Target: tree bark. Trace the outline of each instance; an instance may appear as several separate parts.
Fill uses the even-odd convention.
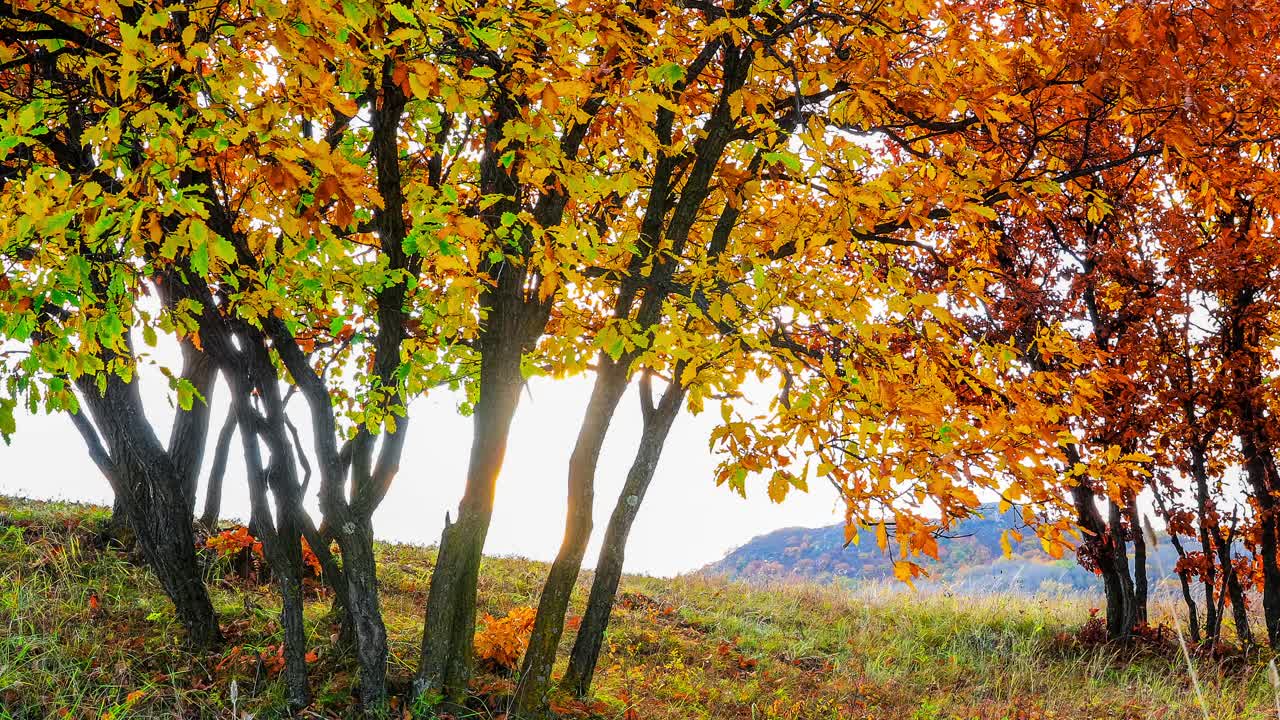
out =
[[[1122,629],[1113,639],[1124,639],[1129,637],[1137,626],[1139,613],[1136,602],[1135,584],[1130,569],[1127,550],[1127,540],[1124,530],[1121,510],[1115,502],[1108,500],[1108,526],[1110,539],[1108,552],[1111,556],[1111,563],[1118,578],[1121,592],[1120,602]]]
[[[129,520],[145,559],[174,605],[177,617],[187,631],[189,644],[196,648],[212,647],[221,641],[220,630],[197,563],[192,519],[184,488],[183,475],[177,471],[144,414],[136,377],[128,383],[113,373],[107,376],[104,391],[100,393],[94,379],[88,376],[75,380],[83,401],[88,407],[101,438],[99,445],[106,455]]]
[[[612,360],[602,354],[599,360],[600,368],[569,465],[568,476],[568,510],[563,541],[542,590],[534,625],[524,659],[513,706],[515,717],[532,717],[545,707],[557,648],[563,632],[565,616],[591,533],[595,477],[600,453],[615,411],[629,383],[629,369],[625,363]]]
[[[1201,642],[1201,633],[1197,606],[1191,590],[1190,570],[1184,567],[1177,570],[1183,598],[1188,610],[1188,628],[1192,642],[1197,644]],[[1205,637],[1212,639],[1214,631],[1213,618],[1217,617],[1213,603],[1213,583],[1206,579],[1206,612]],[[1157,482],[1151,486],[1158,511],[1168,525],[1170,518],[1170,512],[1164,501]],[[1177,534],[1171,530],[1167,533],[1180,561],[1185,561],[1188,556]],[[1208,572],[1212,573],[1214,562],[1213,556],[1207,553]],[[1202,526],[1202,538],[1205,530]],[[1203,524],[1203,513],[1200,520]]]
[[[118,541],[122,540],[129,532],[128,510],[123,492],[116,492],[114,495],[111,515],[106,528],[106,537]]]
[[[1207,473],[1204,448],[1198,445],[1192,448],[1191,470],[1196,487],[1196,495],[1198,523],[1198,534],[1205,565],[1204,586],[1206,614],[1205,627],[1205,638],[1212,643],[1219,637],[1221,618],[1218,612],[1215,599],[1216,575],[1216,562],[1210,530],[1209,494]]]
[[[200,520],[201,525],[207,529],[211,530],[215,527],[219,518],[223,484],[227,465],[230,445],[236,426],[235,414],[229,411],[227,416],[216,440],[214,455],[208,478],[204,508]]]
[[[622,573],[628,536],[656,471],[657,465],[674,420],[682,407],[686,391],[677,384],[671,384],[663,394],[660,402],[646,410],[641,440],[621,493],[612,512],[596,567],[587,606],[572,649],[568,668],[561,685],[579,698],[588,696]]]
[[[241,433],[251,497],[251,522],[254,534],[262,543],[281,597],[282,608],[280,616],[285,662],[284,673],[287,701],[292,712],[310,705],[310,693],[305,659],[306,644],[303,620],[301,537],[293,518],[294,506],[298,501],[296,479],[292,477],[292,457],[280,443],[287,442],[280,428],[272,425],[281,419],[269,410],[265,418],[249,408],[247,388],[239,388],[243,393],[236,401],[236,413],[245,432]],[[266,440],[271,456],[270,462],[264,468],[259,445],[260,434]],[[273,520],[267,497],[269,490],[276,499],[277,517]],[[269,405],[277,398],[266,398]]]
[[[1127,514],[1134,549],[1133,572],[1133,605],[1132,612],[1135,627],[1147,625],[1148,620],[1148,599],[1149,593],[1148,586],[1147,551],[1146,542],[1141,523],[1135,504],[1135,499],[1131,497],[1128,501]]]
[[[376,713],[385,701],[385,683],[387,656],[387,643],[385,626],[381,615],[371,523],[351,521],[351,525],[341,529],[346,542],[339,542],[343,552],[343,572],[346,579],[347,593],[346,610],[356,642],[357,658],[359,662],[363,703],[367,713]]]
[[[457,521],[447,527],[442,536],[437,563],[432,575],[425,616],[420,669],[414,683],[414,695],[429,695],[460,702],[465,695],[471,671],[478,569],[492,514],[496,481],[503,462],[511,424],[517,406],[523,381],[520,371],[521,349],[506,342],[496,347],[482,358],[480,394],[473,417],[473,441],[466,488],[458,510]]]
[[[1223,569],[1224,594],[1228,597],[1231,603],[1237,638],[1242,647],[1252,645],[1253,639],[1243,590],[1234,566],[1231,554],[1231,547],[1234,540],[1234,531],[1224,538],[1216,525],[1213,529],[1214,540],[1218,553],[1220,565]],[[1223,619],[1219,613],[1219,624]]]
[[[1272,493],[1275,487],[1269,465],[1275,464],[1259,440],[1257,427],[1260,421],[1260,415],[1250,400],[1243,400],[1239,434],[1245,472],[1258,508],[1256,521],[1259,527],[1260,549],[1263,571],[1263,610],[1268,642],[1274,648],[1280,646],[1280,566],[1276,558],[1277,548],[1276,505]]]
[[[1070,489],[1077,514],[1077,521],[1088,537],[1086,542],[1103,579],[1106,604],[1106,618],[1108,638],[1114,640],[1127,639],[1132,633],[1136,613],[1133,609],[1133,585],[1124,551],[1122,529],[1118,525],[1118,508],[1109,501],[1109,513],[1112,519],[1110,524],[1103,520],[1096,506],[1093,491],[1081,479]],[[1068,457],[1073,467],[1078,461],[1078,455],[1073,448],[1068,447]]]
[[[1263,609],[1268,642],[1273,649],[1280,647],[1280,562],[1277,558],[1277,509],[1274,494],[1280,488],[1275,459],[1269,442],[1267,417],[1258,396],[1264,388],[1260,352],[1259,332],[1254,288],[1245,286],[1232,297],[1225,341],[1229,359],[1234,362],[1233,390],[1237,424],[1236,433],[1240,444],[1242,464],[1252,496],[1257,505],[1257,521],[1263,572]]]
[[[183,494],[188,506],[188,514],[194,518],[200,469],[202,465],[208,429],[217,368],[213,360],[201,350],[197,349],[189,339],[184,339],[180,345],[183,356],[182,377],[190,383],[198,395],[189,410],[177,414],[172,425],[168,449],[174,467],[179,476]]]

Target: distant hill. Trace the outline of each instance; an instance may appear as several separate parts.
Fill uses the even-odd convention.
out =
[[[950,533],[953,537],[939,539],[939,560],[923,559],[930,578],[923,584],[937,584],[965,592],[1004,592],[1047,593],[1096,590],[1101,585],[1097,577],[1078,565],[1073,553],[1056,560],[1044,552],[1036,536],[1024,526],[1017,510],[1000,513],[996,505],[984,505],[980,517],[965,519]],[[892,560],[878,547],[874,530],[861,531],[858,543],[845,546],[843,523],[819,528],[785,528],[755,538],[698,572],[742,580],[820,581],[847,584],[893,578]],[[1024,539],[1012,544],[1013,556],[1005,558],[1000,543],[1001,534],[1008,529],[1020,530]],[[1170,571],[1177,559],[1171,546],[1161,545],[1162,566]],[[1151,559],[1148,572],[1154,582],[1161,566]]]

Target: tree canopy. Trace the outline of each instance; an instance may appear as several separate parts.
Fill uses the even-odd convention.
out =
[[[545,711],[570,591],[585,557],[600,448],[631,380],[640,385],[644,431],[616,508],[564,687],[587,693],[631,526],[676,413],[719,406],[713,446],[725,455],[716,480],[745,495],[759,478],[770,500],[829,481],[845,503],[849,541],[871,527],[907,582],[946,531],[989,501],[1016,508],[1050,553],[1074,552],[1104,579],[1109,632],[1123,639],[1145,622],[1147,587],[1141,499],[1151,497],[1170,530],[1195,540],[1177,568],[1195,628],[1191,581],[1204,581],[1207,638],[1215,638],[1227,594],[1243,639],[1241,585],[1262,587],[1269,641],[1280,642],[1274,409],[1278,107],[1276,9],[1269,3],[933,2],[926,0],[599,3],[588,0],[172,3],[165,0],[26,0],[0,8],[0,166],[0,435],[15,432],[15,408],[68,414],[112,487],[195,644],[218,643],[220,629],[195,565],[191,520],[215,388],[225,386],[246,459],[254,533],[262,538],[283,598],[290,704],[309,703],[300,621],[303,538],[315,550],[360,658],[362,704],[372,714],[387,706],[386,647],[373,551],[373,519],[412,436],[410,401],[443,387],[458,392],[475,431],[464,497],[443,537],[426,604],[421,661],[410,694],[421,702],[459,700],[470,680],[479,565],[512,420],[528,377],[595,374],[570,465],[565,539],[544,588],[513,711],[528,717]],[[162,443],[143,407],[136,374],[151,365],[167,376],[177,405],[170,438]],[[303,439],[289,415],[297,396],[313,431]],[[313,491],[323,513],[316,521],[301,506]],[[176,364],[155,349],[166,341],[182,349]]]

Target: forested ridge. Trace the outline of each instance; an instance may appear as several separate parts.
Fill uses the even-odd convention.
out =
[[[938,558],[924,561],[925,576],[913,582],[917,589],[975,595],[1008,593],[1051,596],[1067,593],[1096,593],[1097,575],[1082,567],[1071,554],[1056,558],[1045,550],[1033,533],[1011,544],[1008,554],[1001,545],[1004,531],[1025,528],[1021,514],[1012,509],[1000,514],[996,505],[981,506],[979,516],[972,516],[956,524],[939,542]],[[819,528],[784,528],[754,538],[698,571],[704,574],[766,584],[777,581],[830,583],[856,589],[869,583],[894,582],[894,569],[877,544],[874,530],[862,530],[856,542],[847,541],[843,523]],[[1167,544],[1157,548],[1148,559],[1151,567],[1172,571],[1179,558],[1174,548]]]

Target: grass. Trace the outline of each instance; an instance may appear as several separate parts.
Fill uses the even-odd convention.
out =
[[[1175,641],[1120,647],[1079,641],[1090,610],[1086,598],[920,596],[888,585],[851,591],[815,586],[750,587],[701,578],[627,577],[608,637],[591,704],[562,699],[555,704],[565,716],[649,720],[701,718],[935,720],[1065,718],[1203,718]],[[229,578],[217,562],[208,569],[209,586],[229,642],[209,655],[186,652],[168,602],[148,572],[119,550],[100,547],[94,537],[107,512],[101,508],[0,498],[0,718],[184,718],[281,717],[285,703],[272,659],[280,642],[274,592]],[[435,551],[428,547],[379,546],[384,609],[391,645],[390,676],[400,684],[412,677],[420,640],[421,616]],[[1195,659],[1209,716],[1214,719],[1275,717],[1265,655],[1246,659]],[[343,717],[351,711],[356,678],[354,660],[338,648],[328,616],[329,600],[316,590],[307,611],[315,717]],[[480,585],[481,613],[503,614],[514,607],[535,605],[546,565],[516,558],[485,558]],[[474,683],[478,698],[510,692],[512,678],[482,673]],[[580,583],[572,613],[580,613],[589,576]],[[498,717],[497,713],[476,710],[476,717]]]

